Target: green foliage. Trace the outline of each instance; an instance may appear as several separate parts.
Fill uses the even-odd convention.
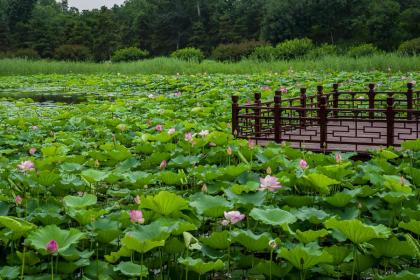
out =
[[[336,46],[334,45],[327,44],[323,44],[323,45],[314,48],[307,52],[306,57],[310,59],[318,59],[327,56],[333,56],[338,54],[338,50]]]
[[[355,58],[363,57],[368,56],[372,56],[379,53],[379,51],[377,47],[376,47],[372,44],[360,44],[362,45],[355,46],[349,49],[347,53],[348,56]]]
[[[257,47],[251,55],[250,58],[260,61],[272,61],[277,59],[278,58],[278,54],[276,48],[273,48],[275,47],[268,45],[264,45],[266,46],[261,46]]]
[[[136,61],[141,60],[145,58],[149,55],[149,52],[145,50],[142,50],[138,48],[134,47],[129,47],[131,48],[126,48],[117,50],[112,56],[111,60],[115,63],[121,62],[125,62]]]
[[[287,40],[278,44],[275,49],[277,54],[276,54],[278,58],[288,60],[293,59],[300,58],[304,56],[311,50],[314,48],[313,42],[310,39],[306,38],[302,38],[304,39],[299,39]]]
[[[221,61],[238,61],[251,55],[257,47],[263,46],[264,44],[263,42],[255,41],[248,41],[240,43],[222,44],[216,47],[213,51],[211,57],[216,60]]]
[[[90,50],[86,47],[82,45],[62,45],[55,50],[55,54],[54,57],[59,60],[72,61],[86,61],[91,59],[91,55]]]
[[[398,53],[405,55],[419,55],[420,53],[420,37],[418,38],[417,38],[402,42],[399,47],[398,49]]]
[[[200,49],[192,48],[185,48],[176,51],[171,54],[171,57],[186,61],[189,61],[200,62],[204,59],[204,55],[202,51]]]
[[[21,58],[31,60],[35,60],[40,58],[40,57],[37,51],[33,49],[27,48],[23,48],[25,49],[19,49],[11,53],[11,56],[15,58]]]

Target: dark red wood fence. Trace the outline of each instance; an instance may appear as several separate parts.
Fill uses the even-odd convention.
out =
[[[420,138],[420,91],[414,92],[412,83],[408,83],[406,92],[394,92],[376,91],[374,84],[368,84],[369,91],[340,91],[337,83],[333,85],[332,91],[325,93],[323,86],[318,86],[316,94],[307,96],[307,90],[302,88],[298,97],[283,99],[281,91],[276,91],[273,100],[268,102],[261,101],[261,93],[255,93],[253,104],[239,104],[239,96],[232,96],[232,132],[236,138],[253,139],[263,144],[271,141],[280,142],[289,142],[293,146],[310,150],[323,151],[337,150],[363,152],[371,148],[382,146],[400,146],[403,141],[416,139]]]

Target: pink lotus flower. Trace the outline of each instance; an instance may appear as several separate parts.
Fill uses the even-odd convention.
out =
[[[53,254],[57,252],[58,252],[58,244],[56,240],[51,240],[47,243],[46,248],[47,252],[51,254]]]
[[[248,145],[249,149],[253,149],[254,148],[256,144],[255,140],[251,139],[249,140],[248,141]]]
[[[184,137],[185,141],[191,142],[193,139],[192,133],[191,132],[187,132],[189,133],[186,133]]]
[[[29,149],[29,154],[31,155],[35,155],[35,154],[37,151],[37,149],[33,147]]]
[[[15,202],[18,206],[19,205],[21,204],[23,200],[21,196],[19,195],[18,194],[15,198]]]
[[[139,195],[136,195],[134,198],[134,202],[139,205],[140,203],[141,205],[141,199]]]
[[[340,152],[337,152],[335,155],[335,159],[337,163],[340,163],[342,160],[342,156]]]
[[[162,170],[166,168],[167,166],[167,161],[165,160],[163,160],[160,165],[160,169]]]
[[[273,176],[268,175],[264,178],[260,178],[260,190],[268,190],[273,192],[281,188],[283,188],[282,187],[278,181],[278,179],[277,178]]]
[[[143,214],[141,210],[131,210],[129,214],[130,214],[130,218],[131,222],[136,223],[144,224],[143,223],[145,222],[143,216]]]
[[[175,128],[171,128],[168,130],[168,134],[171,135],[173,135],[176,131],[176,129]]]
[[[157,124],[159,125],[156,125],[155,130],[160,132],[161,131],[163,130],[163,126],[161,124]]]
[[[200,136],[205,137],[209,135],[209,131],[207,130],[202,130],[199,134]]]
[[[177,91],[179,92],[176,92],[175,95],[174,93],[175,97],[180,97],[181,96],[181,92]]]
[[[288,89],[286,87],[282,86],[280,88],[280,92],[283,93],[287,93],[288,91]]]
[[[303,169],[309,168],[308,167],[308,163],[306,161],[302,159],[301,161],[300,159],[299,166]]]
[[[18,168],[22,171],[33,171],[35,168],[35,166],[33,162],[29,160],[27,161],[25,161],[18,165]]]
[[[239,211],[230,211],[228,212],[224,212],[224,216],[227,221],[232,224],[235,224],[241,221],[245,218],[245,215],[240,213]]]

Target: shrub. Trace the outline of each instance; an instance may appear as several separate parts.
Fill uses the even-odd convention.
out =
[[[402,43],[401,44],[398,49],[398,53],[405,55],[416,55],[420,54],[420,37],[406,41]]]
[[[253,59],[261,61],[272,61],[277,59],[278,57],[277,53],[276,48],[268,45],[267,46],[263,46],[257,47],[251,55],[250,57]]]
[[[24,49],[19,49],[13,52],[11,55],[16,58],[22,58],[26,59],[31,60],[39,59],[40,57],[37,51],[33,49],[29,48],[22,48]]]
[[[145,58],[150,54],[147,50],[142,50],[138,48],[134,47],[128,47],[130,48],[125,48],[117,50],[113,55],[111,59],[113,63],[114,62],[124,62],[141,60]]]
[[[257,41],[246,41],[248,42],[237,43],[225,44],[221,44],[214,49],[212,53],[212,58],[221,61],[238,61],[251,55],[257,47],[265,45],[265,43]]]
[[[180,49],[176,51],[171,54],[171,57],[176,58],[182,60],[189,61],[193,61],[200,62],[204,59],[204,55],[202,51],[199,49],[198,49],[190,47],[188,48]]]
[[[62,45],[55,50],[55,55],[54,55],[56,59],[70,61],[85,61],[91,59],[91,55],[90,50],[86,47],[82,45]]]
[[[379,53],[380,52],[378,48],[372,44],[363,44],[356,46],[349,49],[347,53],[348,56],[355,58],[361,57],[372,56]]]
[[[323,57],[331,55],[337,55],[338,51],[336,46],[334,45],[324,44],[319,47],[313,49],[308,52],[306,56],[307,57],[311,59],[314,59]]]
[[[299,39],[287,40],[278,44],[276,47],[276,51],[279,58],[284,59],[293,59],[302,57],[307,54],[310,50],[314,48],[313,42],[310,39],[306,38],[302,38],[304,39]]]

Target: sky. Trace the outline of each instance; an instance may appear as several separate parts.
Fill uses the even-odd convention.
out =
[[[118,5],[122,4],[126,0],[69,0],[68,3],[69,3],[69,7],[75,7],[79,9],[80,11],[83,10],[90,10],[95,8],[99,8],[102,6],[112,7],[114,4],[118,4]]]

